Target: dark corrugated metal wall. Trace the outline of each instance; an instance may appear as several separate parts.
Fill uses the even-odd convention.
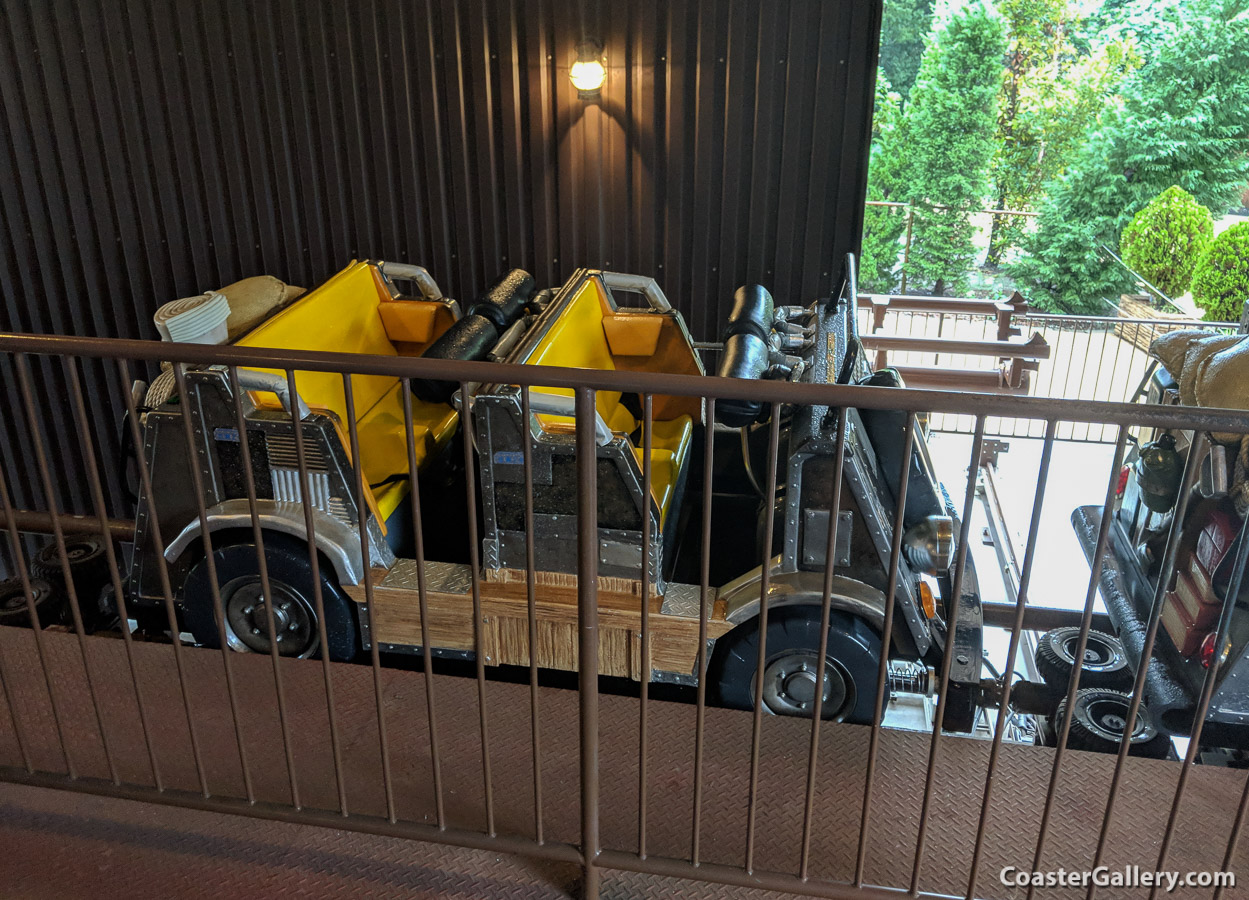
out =
[[[735,285],[756,280],[790,303],[827,294],[860,230],[880,0],[792,0],[788,2],[401,2],[104,2],[100,0],[5,1],[0,6],[0,170],[0,329],[155,338],[151,315],[160,303],[261,272],[311,286],[359,255],[424,263],[450,295],[469,298],[500,270],[521,265],[551,285],[582,264],[654,275],[701,338],[714,336]],[[582,101],[567,76],[581,38],[602,40],[610,74],[599,102]],[[102,426],[117,412],[107,401],[93,410]]]

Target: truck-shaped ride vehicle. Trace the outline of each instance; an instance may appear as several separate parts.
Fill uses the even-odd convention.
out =
[[[478,649],[488,665],[529,665],[531,576],[539,667],[577,670],[577,499],[573,391],[503,383],[455,384],[377,376],[204,367],[186,369],[184,387],[142,410],[142,455],[153,490],[140,498],[128,591],[132,617],[160,623],[165,569],[183,627],[198,643],[243,651],[349,660],[363,648],[470,658]],[[784,404],[775,423],[769,406],[721,401],[711,422],[701,397],[596,392],[600,674],[690,684],[705,677],[711,697],[726,706],[753,707],[759,640],[767,639],[761,698],[768,712],[809,716],[819,688],[824,716],[854,722],[873,721],[881,655],[938,670],[950,653],[945,727],[970,731],[981,692],[982,620],[974,568],[967,558],[958,604],[951,597],[958,515],[934,474],[922,429],[913,422],[891,644],[881,647],[908,412],[846,409],[842,484],[834,485],[839,410]],[[246,347],[502,361],[510,364],[703,375],[705,368],[682,319],[651,278],[580,268],[558,289],[542,290],[520,269],[505,274],[463,313],[420,267],[358,260],[238,340]],[[842,291],[808,305],[781,306],[759,285],[738,289],[718,371],[731,377],[891,384],[890,373],[870,373],[857,344],[853,258],[848,258]],[[823,686],[815,684],[827,551],[833,517],[838,522]],[[709,498],[715,509],[708,555],[710,593],[700,587],[701,511]],[[771,445],[779,455],[776,496],[756,476]],[[712,498],[702,497],[704,450],[713,441]],[[766,636],[759,631],[763,559],[768,559]],[[645,602],[651,646],[640,648]],[[157,536],[148,509],[156,509],[164,546]]]
[[[1241,434],[1205,434],[1191,430],[1139,428],[1128,436],[1129,444],[1106,536],[1104,561],[1098,574],[1101,594],[1119,642],[1093,641],[1085,655],[1122,672],[1118,689],[1130,691],[1133,677],[1145,666],[1143,697],[1148,706],[1136,723],[1136,741],[1169,742],[1168,735],[1190,736],[1199,727],[1202,745],[1242,752],[1249,747],[1249,694],[1243,684],[1249,673],[1249,621],[1243,610],[1249,599],[1246,561],[1249,556],[1249,518],[1243,505],[1249,491],[1244,482],[1249,443]],[[1169,406],[1195,403],[1182,397],[1178,374],[1156,363],[1149,367],[1137,393],[1149,404]],[[1103,523],[1101,506],[1083,506],[1072,512],[1072,523],[1086,555],[1093,561]],[[1175,332],[1153,345],[1157,357],[1159,345],[1193,338],[1214,341],[1214,348],[1243,354],[1246,338],[1210,337]],[[1121,695],[1102,698],[1101,715],[1111,717],[1108,739],[1120,730],[1128,699]],[[1212,673],[1206,714],[1198,726],[1197,713],[1203,709],[1203,691]],[[1096,727],[1099,714],[1092,703],[1085,703],[1089,725]],[[1221,665],[1211,673],[1211,662],[1218,653]],[[1233,371],[1224,369],[1216,377],[1230,378]],[[1173,548],[1168,560],[1168,543],[1174,531]]]

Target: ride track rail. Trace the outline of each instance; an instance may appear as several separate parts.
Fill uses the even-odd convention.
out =
[[[123,628],[134,698],[143,721],[153,785],[149,786],[121,778],[104,740],[110,775],[104,780],[76,772],[61,724],[65,710],[58,707],[49,668],[50,641],[34,628],[34,651],[40,662],[67,771],[63,773],[36,767],[10,690],[14,677],[0,656],[0,679],[23,765],[0,768],[0,779],[41,786],[66,788],[117,797],[361,831],[366,833],[439,842],[575,863],[583,867],[582,893],[589,898],[598,896],[600,869],[617,869],[836,898],[894,898],[904,893],[914,897],[981,896],[990,880],[982,870],[983,828],[977,832],[973,857],[965,876],[966,891],[930,891],[920,888],[927,844],[932,839],[932,815],[936,805],[936,772],[942,749],[943,730],[934,726],[927,746],[922,794],[913,798],[920,810],[910,868],[892,885],[874,885],[866,883],[864,860],[871,852],[867,829],[872,817],[875,786],[879,783],[876,748],[882,743],[881,712],[886,701],[883,661],[876,691],[877,714],[870,728],[868,761],[864,772],[862,817],[857,839],[857,858],[851,879],[839,881],[813,876],[808,865],[821,736],[835,733],[824,729],[819,718],[812,716],[804,779],[806,790],[798,805],[803,826],[799,867],[792,871],[759,868],[754,857],[756,830],[755,804],[760,790],[758,779],[761,750],[759,705],[755,709],[750,747],[750,799],[743,864],[732,865],[706,859],[700,851],[704,769],[702,763],[708,746],[706,697],[700,678],[695,717],[694,814],[691,822],[693,843],[688,859],[647,852],[647,785],[648,727],[652,738],[660,720],[648,718],[649,696],[644,688],[639,699],[638,853],[605,846],[602,837],[606,808],[600,797],[600,729],[599,643],[597,491],[595,417],[596,391],[635,391],[643,396],[642,434],[649,447],[652,424],[651,401],[652,395],[675,395],[704,398],[707,410],[714,410],[716,400],[733,399],[757,401],[771,406],[774,413],[769,446],[769,484],[775,483],[779,452],[775,412],[783,404],[827,407],[835,412],[849,408],[919,412],[939,411],[973,416],[977,425],[968,469],[975,471],[988,417],[1028,418],[1045,424],[1043,458],[1047,464],[1055,443],[1056,422],[1103,423],[1118,426],[1115,463],[1108,476],[1102,521],[1082,615],[1081,648],[1093,622],[1098,579],[1104,557],[1119,471],[1131,425],[1213,432],[1249,433],[1249,423],[1243,411],[1144,406],[1138,404],[991,395],[849,385],[791,383],[580,369],[294,351],[39,335],[0,334],[0,353],[13,355],[23,385],[22,400],[32,428],[38,433],[37,411],[30,391],[29,358],[35,356],[61,357],[75,389],[69,397],[77,421],[85,425],[86,419],[76,357],[115,361],[124,385],[131,377],[129,362],[173,363],[179,386],[184,385],[184,366],[226,366],[232,383],[237,386],[240,366],[283,370],[290,385],[297,386],[297,372],[324,372],[342,374],[348,403],[348,423],[355,465],[353,490],[363,524],[365,504],[354,403],[351,398],[351,375],[379,375],[400,378],[406,387],[414,379],[434,379],[467,384],[484,382],[521,385],[526,408],[530,386],[568,388],[574,391],[577,416],[575,422],[578,520],[577,553],[577,629],[579,649],[578,730],[580,841],[558,841],[541,833],[543,786],[537,762],[542,756],[543,736],[535,725],[530,737],[534,761],[533,788],[538,829],[533,839],[498,831],[492,803],[493,791],[481,633],[475,628],[476,677],[480,711],[480,746],[486,809],[485,828],[478,830],[449,825],[444,810],[443,784],[449,760],[439,756],[440,724],[436,718],[430,654],[424,653],[429,716],[428,726],[437,817],[435,825],[406,821],[396,813],[383,696],[383,671],[378,654],[378,641],[373,639],[370,659],[385,802],[384,816],[350,811],[338,735],[342,727],[333,685],[342,672],[325,663],[322,669],[339,803],[338,811],[312,808],[301,802],[295,779],[296,758],[290,743],[282,679],[288,663],[272,652],[271,673],[276,687],[290,793],[286,804],[257,798],[248,775],[255,762],[243,754],[244,742],[229,651],[223,654],[227,688],[238,741],[246,797],[215,794],[210,787],[196,729],[196,701],[188,690],[186,667],[205,658],[198,654],[188,662],[176,621],[172,588],[160,553],[160,572],[172,641],[173,657],[199,784],[197,793],[164,784],[148,729],[145,695],[154,689],[140,678],[127,628]],[[16,511],[10,489],[12,473],[0,473],[0,494],[4,522],[26,596],[31,621],[38,619],[18,533],[26,515],[46,516],[56,536],[65,571],[69,569],[62,535],[86,527],[80,518],[72,518],[49,499],[48,511]],[[1066,737],[1071,717],[1064,721],[1045,795],[1045,814],[1036,845],[1036,861],[1040,864],[1047,834],[1053,827],[1050,815],[1064,768],[1078,764],[1067,758]],[[1114,765],[1111,788],[1102,819],[1097,853],[1100,859],[1111,826],[1137,828],[1141,823],[1122,823],[1114,818],[1129,746],[1126,737]],[[700,633],[705,636],[711,598],[707,560],[713,497],[707,492],[702,512],[704,542],[701,550]],[[1193,780],[1180,776],[1169,808],[1158,866],[1165,869],[1168,851],[1172,851],[1185,787]],[[100,533],[116,533],[116,520],[108,518],[95,460],[87,446],[84,455],[93,487],[95,519]],[[992,784],[1004,733],[1000,727],[992,738],[990,768],[978,805],[980,823],[987,822],[993,797]],[[963,534],[952,577],[956,586],[962,581],[966,563],[968,528],[974,497],[974,482],[971,478],[962,505]],[[890,581],[882,646],[890,647],[901,542],[893,541],[890,558]],[[1249,798],[1248,781],[1233,821],[1228,821],[1227,861],[1233,858]],[[1025,578],[1016,603],[1011,605],[1014,646],[1027,616],[1028,585]],[[534,659],[534,561],[531,553],[527,565],[530,659]],[[74,624],[88,685],[93,685],[91,661],[82,621],[75,615]],[[1175,561],[1180,529],[1173,526],[1168,537],[1161,582],[1168,581]],[[40,439],[30,448],[49,493],[47,449]],[[940,673],[937,693],[941,699],[936,720],[940,723],[950,677],[949,653]],[[821,610],[823,623],[829,621],[833,563],[826,567]],[[838,412],[837,471],[841,470],[845,452],[845,412]],[[530,694],[535,723],[539,692],[537,666],[530,664]],[[532,475],[526,458],[527,531],[532,531]],[[413,485],[418,485],[413,446],[413,430],[407,427],[409,474]],[[1025,569],[1031,567],[1039,516],[1032,515]],[[125,402],[134,436],[139,437],[134,398],[127,394]],[[767,565],[760,592],[760,617],[768,613]],[[150,475],[140,453],[139,474],[152,505]],[[1045,471],[1038,476],[1034,512],[1045,499]],[[117,560],[109,553],[111,582],[120,590],[121,576]],[[1144,668],[1134,687],[1133,710],[1141,702],[1144,689]],[[831,516],[828,548],[836,548],[839,516]],[[256,484],[246,479],[247,497],[256,520]],[[424,560],[418,536],[417,554],[422,599],[424,595]],[[476,619],[480,621],[478,571],[472,572]],[[650,494],[652,473],[648,464],[643,470],[643,497]],[[1215,659],[1207,672],[1207,686],[1216,678],[1222,659]],[[301,443],[298,449],[300,474],[306,485],[307,468]],[[761,682],[765,660],[764,647],[760,645],[756,683]],[[707,442],[705,463],[708,474],[714,462],[713,443]],[[904,453],[900,484],[906,484],[910,457]],[[1079,686],[1078,667],[1068,687],[1069,700]],[[955,620],[960,597],[955,589],[949,619]],[[908,446],[915,437],[913,419],[905,431]],[[158,548],[164,550],[158,523],[152,522]],[[469,509],[473,509],[474,483],[468,480]],[[292,421],[297,423],[299,403],[290,403]],[[1157,630],[1157,609],[1151,621],[1150,641]],[[471,473],[471,443],[465,442],[466,459]],[[997,621],[1011,620],[1006,609],[997,611]],[[699,665],[706,661],[705,641],[699,652]],[[309,535],[309,553],[314,565],[316,553]],[[1140,859],[1141,866],[1152,868],[1153,859]],[[1194,765],[1191,752],[1181,766]],[[1190,465],[1186,475],[1190,484],[1195,466]],[[362,527],[362,550],[369,557]],[[411,423],[410,406],[405,406],[406,420]],[[272,637],[273,621],[271,608],[268,626]],[[552,784],[546,783],[546,796],[550,800]],[[202,494],[198,514],[204,517]],[[308,490],[302,492],[306,511]],[[367,577],[364,590],[372,591]],[[473,523],[474,551],[477,536]],[[643,629],[651,627],[643,617]]]

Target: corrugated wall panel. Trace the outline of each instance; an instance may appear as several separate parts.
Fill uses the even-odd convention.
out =
[[[2,0],[0,9],[0,330],[155,338],[150,316],[161,303],[262,272],[312,286],[358,255],[426,264],[449,294],[468,299],[508,266],[525,266],[544,284],[560,283],[577,265],[599,266],[654,275],[702,339],[716,336],[735,286],[758,280],[784,302],[803,302],[828,293],[860,231],[880,0],[677,0],[665,3],[550,0],[368,0],[358,3],[108,0]],[[92,413],[114,493],[119,376],[112,367],[93,366]],[[610,66],[600,100],[582,101],[567,76],[581,38],[600,38]],[[22,429],[10,423],[2,455],[20,502],[38,504],[21,450]],[[85,494],[70,458],[55,461],[68,505],[81,508]],[[35,366],[47,398],[66,396],[58,366]],[[16,410],[17,393],[6,369],[1,401]],[[48,425],[56,440],[73,433],[62,416]]]

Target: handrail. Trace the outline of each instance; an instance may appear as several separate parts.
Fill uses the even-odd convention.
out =
[[[1001,300],[897,294],[860,294],[857,305],[861,308],[870,308],[877,305],[884,305],[898,311],[964,312],[991,316],[1004,307],[1019,309],[1020,305],[1026,307],[1027,301],[1021,297],[1018,301],[1013,299]]]
[[[190,344],[124,339],[0,333],[0,352],[78,356],[209,365],[227,365],[468,382],[509,383],[723,399],[736,399],[818,406],[849,406],[858,408],[920,412],[938,411],[959,414],[1188,429],[1249,434],[1249,419],[1242,410],[1154,406],[1134,403],[1031,397],[1004,397],[988,394],[864,386],[783,382],[649,372],[634,372],[325,352]]]
[[[997,358],[1050,359],[1051,348],[1038,333],[1027,341],[1007,340],[963,340],[952,338],[934,338],[900,335],[863,335],[861,341],[866,349],[881,350],[894,350],[906,352],[943,353],[990,356]]]

